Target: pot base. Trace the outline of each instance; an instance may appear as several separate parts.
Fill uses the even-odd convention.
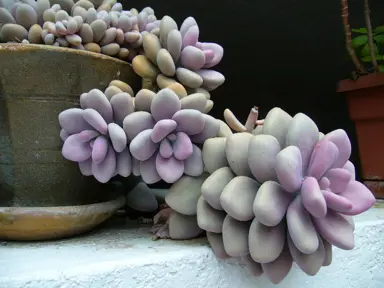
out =
[[[384,181],[366,181],[362,182],[368,187],[369,190],[373,192],[376,198],[380,199],[384,199]]]

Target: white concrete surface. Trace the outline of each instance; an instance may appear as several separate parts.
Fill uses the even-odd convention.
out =
[[[384,288],[384,208],[375,208],[356,218],[356,248],[351,251],[334,250],[334,261],[330,267],[323,268],[314,278],[307,276],[297,268],[293,269],[288,277],[280,284],[276,286],[268,282],[264,277],[252,278],[245,268],[232,261],[218,261],[213,255],[204,238],[191,241],[171,241],[167,240],[153,241],[145,228],[138,228],[136,224],[122,219],[116,219],[99,231],[89,235],[63,241],[27,244],[23,243],[3,243],[0,247],[0,288],[153,288],[264,288],[273,287],[296,288]]]

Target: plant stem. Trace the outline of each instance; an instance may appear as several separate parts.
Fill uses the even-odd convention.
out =
[[[379,72],[379,68],[376,57],[375,56],[374,44],[373,39],[371,22],[370,17],[370,13],[369,4],[368,0],[364,0],[364,12],[366,28],[367,29],[368,41],[369,48],[372,61],[372,63],[375,69],[375,71]]]
[[[341,8],[342,14],[341,14],[343,22],[344,30],[345,34],[346,48],[355,66],[356,66],[357,72],[361,74],[366,73],[366,69],[363,66],[357,57],[352,45],[351,29],[350,28],[348,17],[348,0],[340,0],[341,4]]]

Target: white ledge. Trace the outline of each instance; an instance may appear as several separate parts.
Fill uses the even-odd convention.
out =
[[[326,287],[349,288],[373,288],[384,287],[384,208],[375,208],[355,218],[356,226],[355,234],[356,248],[351,251],[344,251],[334,248],[334,259],[331,266],[325,267],[314,277],[307,276],[301,270],[294,268],[286,279],[278,285],[271,284],[264,276],[260,278],[252,278],[244,267],[233,261],[219,261],[213,255],[204,238],[187,241],[174,241],[168,240],[152,241],[147,227],[138,228],[136,222],[115,219],[100,231],[86,236],[61,241],[38,243],[4,243],[0,248],[0,287],[13,288],[55,288],[59,287],[72,288],[124,288],[129,287],[142,288],[201,288],[241,288],[270,287],[299,288]]]

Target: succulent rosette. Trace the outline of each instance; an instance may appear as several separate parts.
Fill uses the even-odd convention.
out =
[[[198,145],[203,143],[207,139],[216,136],[220,128],[220,123],[212,117],[203,113],[208,99],[203,95],[188,96],[181,100],[171,89],[166,88],[161,90],[152,98],[147,106],[147,111],[137,111],[129,115],[124,119],[123,126],[125,132],[130,142],[129,147],[130,152],[133,158],[140,163],[140,174],[144,182],[151,184],[161,180],[170,183],[174,183],[184,174],[192,176],[198,176],[202,174],[204,168],[200,149]],[[136,105],[141,106],[141,94],[145,92],[148,93],[148,90],[143,90],[136,97]]]
[[[201,196],[197,203],[197,221],[200,228],[206,231],[208,239],[216,255],[221,258],[241,256],[253,275],[258,276],[264,272],[273,283],[280,283],[289,272],[294,261],[307,275],[315,275],[322,266],[330,265],[332,260],[332,245],[348,251],[354,248],[354,226],[352,216],[357,215],[372,207],[375,201],[373,194],[361,183],[355,180],[354,166],[349,160],[351,149],[350,141],[344,130],[339,129],[324,135],[320,133],[315,123],[306,115],[299,113],[292,117],[278,107],[269,112],[262,125],[253,131],[255,135],[245,132],[232,134],[225,138],[213,138],[205,141],[203,151],[203,160],[207,170],[211,174],[201,186]]]
[[[132,162],[127,143],[127,137],[122,127],[122,124],[125,117],[134,111],[133,96],[133,91],[129,85],[119,80],[113,80],[104,93],[97,89],[93,89],[87,93],[83,93],[80,98],[80,104],[81,108],[70,108],[60,113],[58,117],[61,128],[60,136],[64,143],[62,149],[62,155],[67,159],[78,163],[81,173],[86,176],[93,175],[99,182],[106,183],[114,176],[118,174],[124,177],[130,176],[132,169]]]
[[[187,88],[192,90],[200,88],[211,91],[224,83],[225,77],[220,73],[210,69],[215,66],[221,61],[224,51],[222,47],[216,43],[204,42],[199,42],[199,27],[196,21],[193,17],[186,18],[179,29],[177,24],[170,16],[164,16],[161,21],[156,21],[145,25],[145,30],[141,32],[143,39],[143,49],[144,55],[139,55],[135,57],[132,64],[135,72],[144,78],[149,78],[156,79],[157,85],[161,89],[174,82],[173,77]]]

